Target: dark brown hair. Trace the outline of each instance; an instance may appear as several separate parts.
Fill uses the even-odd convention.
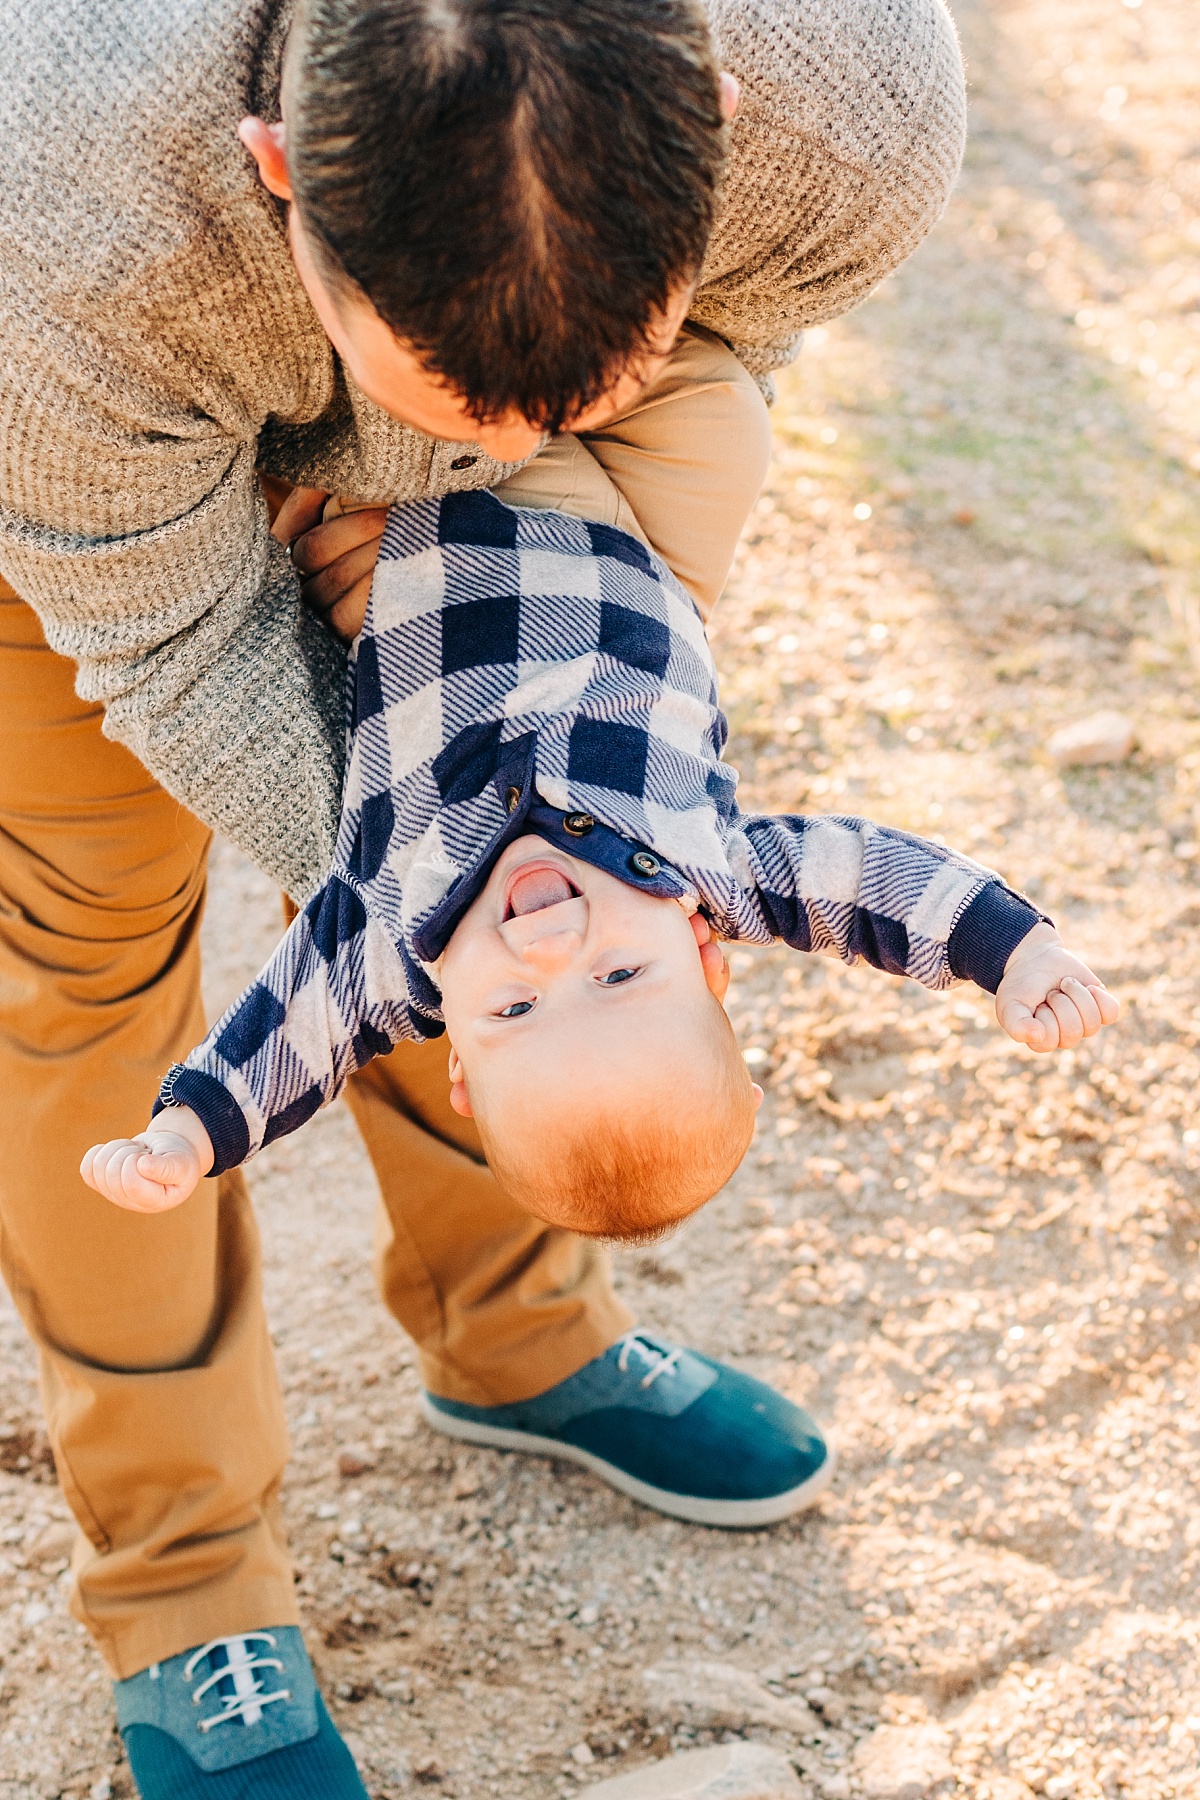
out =
[[[711,227],[724,144],[718,77],[704,16],[693,0],[304,0],[289,44],[286,80],[289,170],[302,223],[332,286],[357,290],[430,370],[446,378],[481,423],[513,411],[552,431],[597,399],[638,355],[671,296],[697,276]]]

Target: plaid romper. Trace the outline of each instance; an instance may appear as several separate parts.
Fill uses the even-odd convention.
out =
[[[1010,953],[1042,915],[980,864],[912,835],[846,816],[742,816],[736,802],[737,773],[721,760],[727,735],[709,646],[693,602],[662,562],[622,531],[550,511],[513,509],[480,490],[393,506],[380,549],[366,619],[350,663],[347,773],[335,863],[328,879],[294,921],[265,968],[189,1057],[166,1074],[156,1106],[188,1104],[205,1123],[221,1173],[300,1125],[338,1094],[351,1072],[401,1042],[442,1034],[436,961],[506,844],[529,831],[653,894],[698,905],[719,937],[859,959],[937,990],[963,977],[994,993]]]

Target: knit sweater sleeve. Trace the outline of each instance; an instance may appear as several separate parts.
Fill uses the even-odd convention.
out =
[[[118,455],[108,443],[97,442],[92,459],[94,478],[124,479],[130,499],[141,484],[139,513],[124,528],[96,536],[81,519],[53,528],[0,505],[0,570],[38,614],[50,646],[76,663],[78,694],[105,707],[104,733],[127,746],[174,796],[244,849],[299,902],[311,894],[330,867],[336,837],[345,743],[345,654],[337,641],[301,607],[297,580],[282,547],[272,538],[255,474],[253,448],[214,434],[205,446],[139,445]],[[157,454],[184,510],[155,523],[163,510],[145,502],[144,465]]]
[[[719,209],[691,316],[726,340],[753,375],[762,379],[795,357],[803,330],[843,314],[867,296],[927,235],[945,208],[963,154],[966,124],[965,79],[954,27],[942,0],[786,0],[705,0],[721,62],[742,84]]]
[[[386,928],[366,911],[356,891],[335,875],[329,879],[292,923],[260,975],[228,1009],[184,1063],[172,1066],[162,1084],[154,1113],[171,1104],[188,1105],[203,1121],[215,1151],[214,1175],[241,1164],[267,1144],[294,1131],[339,1094],[350,1074],[400,1041],[440,1035],[441,1023],[421,1016],[409,1005],[405,964]]]
[[[798,950],[832,954],[851,964],[861,957],[881,970],[910,977],[930,989],[942,989],[957,979],[969,979],[990,993],[997,990],[1010,954],[1044,916],[988,870],[956,852],[913,835],[851,817],[783,817],[747,816],[740,821],[731,846],[741,882],[756,924]]]

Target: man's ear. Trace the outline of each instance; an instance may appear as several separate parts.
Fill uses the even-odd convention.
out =
[[[238,137],[255,161],[263,184],[275,197],[291,203],[293,198],[285,152],[285,131],[282,123],[269,125],[256,116],[248,116],[242,120],[238,128]]]
[[[453,1110],[463,1117],[473,1117],[473,1112],[467,1091],[463,1066],[456,1050],[451,1045],[448,1072],[451,1085],[450,1102]]]

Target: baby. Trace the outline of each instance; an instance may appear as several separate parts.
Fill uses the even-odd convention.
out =
[[[736,773],[720,759],[727,733],[704,629],[692,601],[662,562],[626,533],[551,511],[514,509],[482,491],[393,507],[380,550],[365,625],[350,660],[348,769],[333,873],[293,922],[265,969],[184,1063],[169,1069],[146,1132],[88,1150],[80,1173],[95,1190],[122,1206],[151,1213],[181,1204],[205,1175],[223,1172],[308,1120],[374,1055],[449,1031],[451,1105],[476,1119],[488,1160],[504,1187],[537,1217],[591,1236],[645,1240],[692,1213],[730,1177],[748,1148],[759,1101],[722,1005],[729,978],[719,940],[775,941],[908,975],[935,990],[963,977],[996,994],[1000,1026],[1036,1051],[1070,1046],[1116,1019],[1119,1005],[1041,914],[989,871],[944,847],[855,818],[742,816],[735,801]]]

